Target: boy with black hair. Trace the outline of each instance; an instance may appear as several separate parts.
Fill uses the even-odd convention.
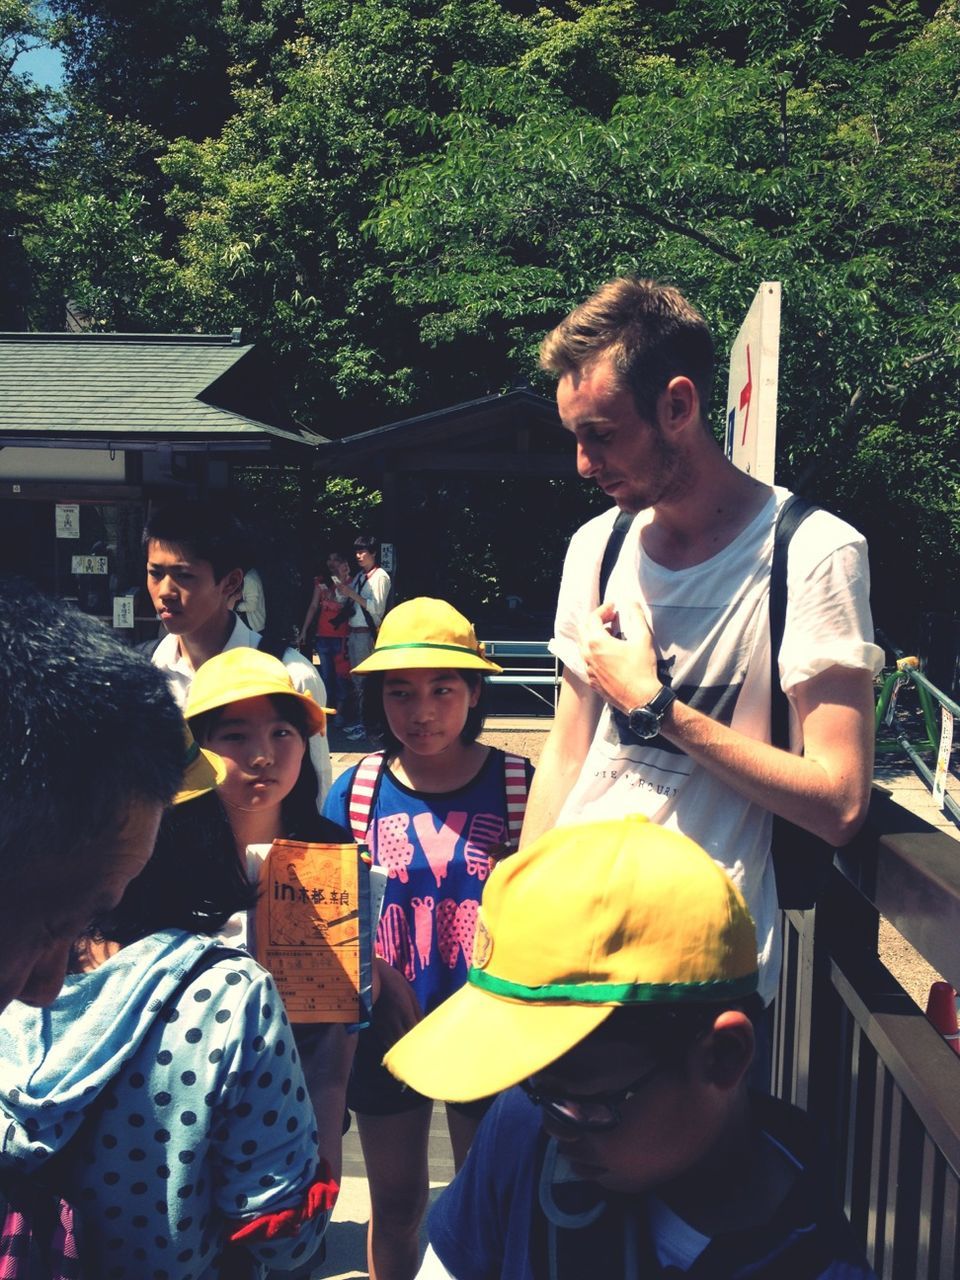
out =
[[[319,706],[325,706],[326,690],[313,664],[283,640],[270,646],[261,634],[250,629],[230,608],[242,587],[244,572],[251,567],[253,557],[248,532],[237,516],[219,503],[179,499],[152,513],[142,533],[147,562],[147,587],[158,617],[168,632],[153,651],[151,661],[166,675],[175,699],[182,708],[197,669],[212,656],[234,647],[269,648],[286,666],[298,692],[309,692]],[[311,757],[319,780],[318,809],[333,778],[326,735],[316,734],[310,740]]]
[[[347,638],[347,652],[350,668],[355,668],[372,653],[378,630],[388,607],[391,584],[391,578],[378,563],[380,544],[374,537],[362,533],[354,541],[353,546],[358,572],[350,585],[342,584],[338,588],[341,594],[354,602],[354,610],[349,620],[349,632]],[[365,736],[361,713],[363,698],[363,677],[352,677],[357,711],[356,718],[343,729],[348,737],[360,739]]]
[[[430,1246],[420,1280],[580,1280],[591,1275],[628,1280],[677,1274],[705,1280],[860,1280],[871,1275],[842,1216],[824,1193],[831,1179],[816,1174],[804,1152],[803,1118],[785,1104],[748,1094],[746,1079],[755,1046],[751,1014],[757,1010],[757,960],[754,927],[740,892],[712,859],[688,838],[638,817],[557,829],[494,868],[481,904],[468,983],[395,1045],[384,1063],[398,1078],[430,1096],[464,1102],[506,1089],[480,1128],[463,1170],[440,1198],[430,1219]]]
[[[0,700],[4,717],[0,751],[0,1010],[16,997],[32,1005],[50,1004],[62,986],[71,945],[95,914],[117,905],[128,882],[143,868],[151,854],[161,813],[179,786],[184,766],[184,723],[162,676],[141,656],[116,639],[99,621],[47,596],[22,579],[0,579]]]

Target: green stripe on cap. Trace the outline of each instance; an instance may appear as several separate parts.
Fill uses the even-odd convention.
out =
[[[626,1004],[714,1001],[742,998],[753,993],[757,987],[758,976],[756,972],[739,978],[679,983],[561,983],[530,986],[497,977],[484,970],[471,968],[468,975],[468,983],[493,994],[531,1003]]]
[[[189,767],[198,757],[200,753],[200,748],[196,741],[192,740],[190,745],[187,749],[185,754],[183,763],[185,768]]]
[[[478,658],[482,657],[481,651],[465,646],[439,643],[419,642],[376,646],[371,656],[389,651],[419,649],[442,650],[465,654]]]

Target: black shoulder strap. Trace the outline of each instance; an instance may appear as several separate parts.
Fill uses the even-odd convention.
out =
[[[782,504],[776,520],[769,592],[769,616],[771,672],[771,745],[789,750],[789,704],[780,684],[779,669],[779,654],[784,633],[787,602],[787,573],[789,544],[798,527],[811,513],[819,509],[815,504],[797,495],[792,495]]]
[[[631,526],[635,517],[635,513],[620,511],[617,516],[608,538],[603,555],[599,574],[598,587],[598,600],[602,605],[610,576],[618,558],[627,532]]]

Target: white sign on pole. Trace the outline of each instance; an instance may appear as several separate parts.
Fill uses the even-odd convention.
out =
[[[394,544],[390,543],[382,543],[380,549],[379,562],[381,566],[389,575],[393,575],[396,571],[396,557]]]
[[[953,741],[954,721],[952,714],[943,706],[942,715],[941,736],[932,791],[933,800],[936,806],[942,811],[945,806],[946,783],[948,774]]]
[[[57,539],[80,539],[80,529],[79,504],[55,504],[55,534]]]
[[[106,575],[108,571],[108,557],[97,555],[81,555],[71,557],[71,572],[75,575]]]
[[[774,483],[781,299],[781,282],[762,282],[731,349],[728,384],[725,452],[735,465],[764,483]]]

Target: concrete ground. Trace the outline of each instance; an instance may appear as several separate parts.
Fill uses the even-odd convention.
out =
[[[370,1206],[360,1146],[355,1123],[344,1139],[344,1166],[341,1192],[327,1235],[327,1260],[313,1274],[314,1280],[367,1280],[365,1241]],[[960,832],[950,819],[934,805],[929,789],[909,765],[879,763],[875,775],[876,784],[889,791],[896,801],[959,841]],[[924,1007],[929,986],[940,977],[886,921],[881,920],[880,951],[885,964],[916,1002]],[[481,741],[538,760],[551,721],[545,718],[501,717],[489,720]],[[435,1105],[430,1136],[431,1202],[453,1175],[453,1164],[442,1105]],[[354,743],[331,728],[330,741],[334,777],[357,762],[365,752],[375,749],[374,743]],[[426,1245],[425,1229],[420,1235],[423,1249]]]

